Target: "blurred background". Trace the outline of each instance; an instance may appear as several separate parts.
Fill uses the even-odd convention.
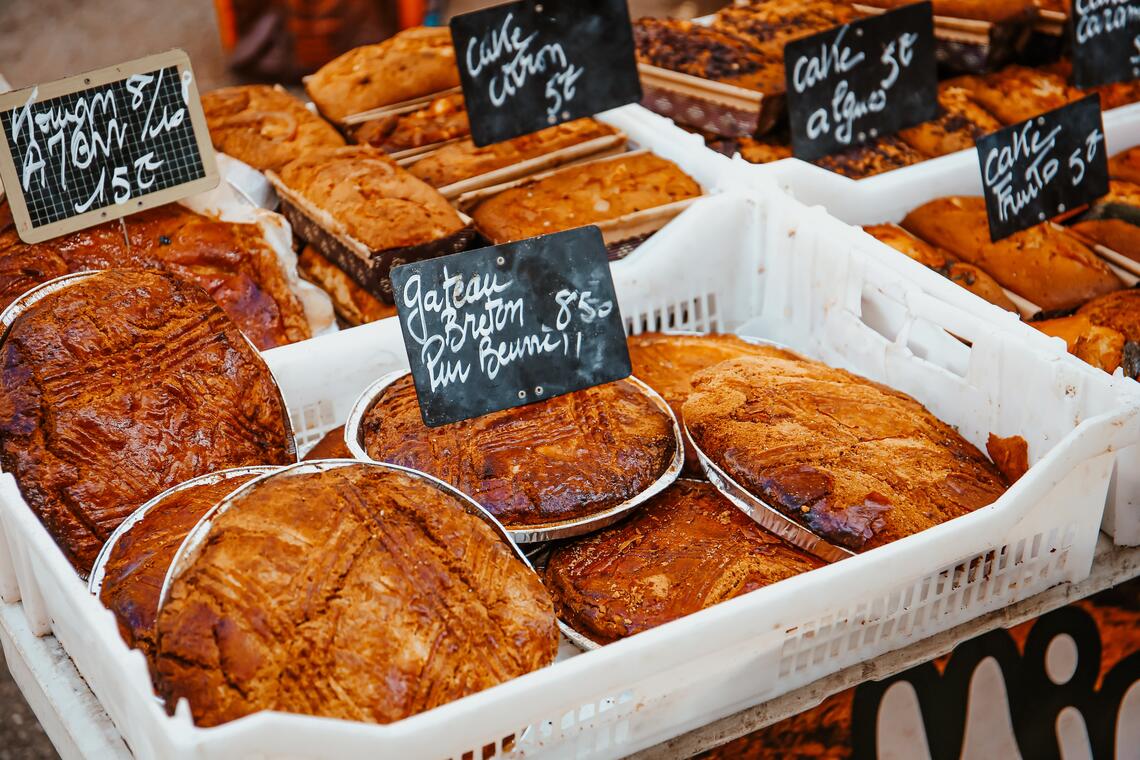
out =
[[[197,0],[0,0],[0,74],[15,89],[178,47],[189,53],[201,91],[246,81],[293,82],[350,47],[379,41],[403,27],[424,22],[444,23],[453,15],[500,3],[473,0]],[[21,697],[0,655],[0,760],[35,760],[55,758],[56,754]],[[713,11],[730,0],[629,0],[631,17],[668,16],[687,18]]]

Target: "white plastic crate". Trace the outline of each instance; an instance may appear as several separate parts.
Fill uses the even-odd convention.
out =
[[[122,643],[111,615],[91,596],[22,500],[10,475],[0,477],[0,528],[9,553],[0,552],[0,590],[9,603],[20,596],[34,633],[54,632],[137,756],[162,758],[489,757],[512,754],[572,757],[619,757],[1059,584],[1088,575],[1112,465],[1111,450],[1140,440],[1140,408],[1084,411],[1075,400],[1098,375],[1089,367],[1047,355],[926,294],[849,245],[851,229],[770,189],[761,195],[728,193],[702,200],[613,269],[622,313],[632,331],[660,328],[750,331],[910,392],[980,445],[988,433],[1024,435],[1030,445],[1031,471],[993,505],[929,531],[749,594],[594,652],[564,657],[548,668],[387,727],[265,712],[215,729],[196,729],[184,712],[168,719],[152,698],[143,658]],[[372,379],[405,363],[398,325],[390,319],[265,353],[281,384],[303,443],[343,421],[354,399]]]

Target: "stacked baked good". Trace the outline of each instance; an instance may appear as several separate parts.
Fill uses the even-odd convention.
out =
[[[157,616],[156,685],[171,709],[184,697],[198,726],[215,726],[263,709],[377,723],[392,723],[553,663],[559,644],[552,602],[539,579],[474,505],[420,476],[369,463],[340,465],[301,465],[264,478],[235,496],[214,515],[204,540],[181,550],[167,597]]]
[[[469,136],[470,130],[464,99],[462,93],[451,93],[433,99],[425,105],[411,107],[407,110],[371,119],[350,127],[348,131],[354,142],[370,145],[389,153],[399,153]]]
[[[8,204],[0,201],[0,307],[6,306],[28,289],[59,276],[80,271],[131,268],[168,271],[204,287],[256,346],[263,349],[311,338],[311,331],[302,305],[291,288],[290,273],[255,225],[223,222],[193,212],[177,204],[165,205],[36,244],[26,244],[18,237]]]
[[[423,421],[410,373],[378,391],[355,431],[360,448],[370,459],[420,470],[448,482],[480,503],[509,529],[523,531],[596,517],[625,504],[679,469],[680,450],[673,417],[645,388],[630,380],[623,380],[429,429]]]
[[[650,153],[632,153],[567,167],[518,183],[479,202],[470,210],[476,229],[488,241],[498,244],[608,221],[675,202],[696,198],[702,194],[701,186],[670,161]]]
[[[153,495],[193,477],[223,468],[294,462],[296,456],[285,406],[268,368],[227,315],[202,288],[164,272],[115,270],[76,276],[66,286],[49,291],[16,316],[0,346],[0,466],[14,476],[24,498],[80,574],[87,575],[103,543],[122,521]]]

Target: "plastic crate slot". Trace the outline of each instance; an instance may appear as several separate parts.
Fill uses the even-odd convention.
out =
[[[1038,533],[1033,536],[1032,541],[1030,556],[1033,560],[1040,556],[1042,541],[1043,537],[1041,533]]]

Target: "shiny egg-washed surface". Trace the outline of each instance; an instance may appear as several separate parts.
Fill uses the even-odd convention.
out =
[[[560,618],[595,641],[605,643],[637,633],[821,565],[821,561],[764,530],[722,496],[711,484],[681,479],[643,505],[628,518],[601,531],[557,545],[544,569],[544,579],[552,594]]]
[[[286,410],[269,370],[237,328],[201,288],[166,273],[112,270],[88,276],[39,300],[16,318],[0,348],[0,464],[15,477],[24,497],[80,574],[89,572],[100,548],[118,524],[146,501],[173,485],[215,470],[255,464],[286,464],[296,459]]]
[[[979,450],[909,396],[847,372],[808,360],[793,361],[774,357],[750,357],[726,361],[696,375],[693,390],[683,407],[687,427],[695,444],[710,460],[756,497],[834,545],[860,552],[920,531],[994,502],[1007,488],[998,470]]]
[[[196,723],[208,727],[267,709],[378,723],[397,721],[552,663],[559,643],[552,601],[536,575],[480,516],[469,513],[463,503],[421,478],[372,465],[356,464],[320,472],[272,475],[230,501],[214,519],[198,555],[180,570],[158,615],[157,684],[168,705],[187,697]]]
[[[633,498],[652,485],[670,467],[677,445],[672,420],[651,397],[631,382],[623,380],[432,429],[423,424],[411,375],[406,375],[385,389],[364,417],[361,426],[361,444],[371,459],[421,470],[449,483],[481,504],[509,529],[560,522],[597,514]]]
[[[115,615],[121,634],[128,645],[141,650],[149,662],[153,662],[155,640],[154,625],[161,591],[170,564],[183,541],[200,519],[218,502],[257,474],[253,473],[193,486],[172,493],[153,504],[142,519],[121,535],[111,550],[103,567],[104,573],[99,599]]]

